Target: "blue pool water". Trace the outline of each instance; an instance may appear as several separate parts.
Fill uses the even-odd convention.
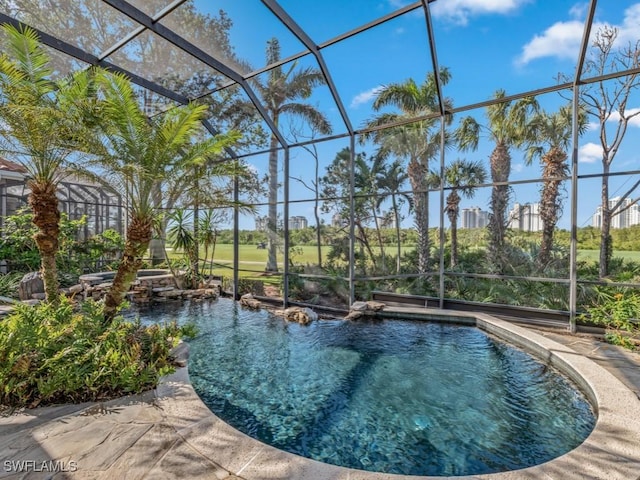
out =
[[[517,469],[545,462],[578,446],[592,430],[596,419],[587,400],[566,378],[524,352],[494,338],[477,328],[448,324],[396,320],[355,322],[336,320],[314,322],[309,326],[290,324],[265,312],[246,311],[227,299],[166,309],[161,318],[191,319],[198,325],[201,334],[191,342],[189,371],[195,390],[214,413],[246,434],[284,450],[332,464],[379,472],[421,475],[469,475]]]

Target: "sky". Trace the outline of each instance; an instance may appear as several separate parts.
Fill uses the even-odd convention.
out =
[[[453,77],[443,90],[456,107],[487,101],[499,87],[511,95],[556,84],[558,73],[575,76],[577,55],[589,2],[528,0],[437,0],[432,6],[432,23],[438,64],[449,68]],[[353,128],[360,128],[377,113],[371,108],[375,95],[383,86],[413,78],[420,83],[432,69],[425,18],[419,9],[377,27],[322,49],[322,54]],[[258,68],[263,65],[266,41],[275,35],[280,41],[283,59],[305,48],[258,0],[227,0],[212,2],[196,0],[194,5],[206,12],[225,10],[234,22],[230,37],[237,54]],[[404,0],[326,0],[322,2],[302,2],[298,0],[280,0],[280,4],[317,44],[321,45],[346,31],[358,27],[411,3]],[[605,24],[619,28],[618,43],[640,41],[640,2],[628,0],[599,0],[593,34]],[[304,149],[294,148],[291,152],[291,200],[310,199],[310,192],[297,177],[309,185],[315,164]],[[592,118],[590,127],[580,140],[578,174],[585,175],[602,172],[598,126]],[[640,169],[640,115],[632,123],[613,165],[612,171]],[[599,203],[599,180],[582,180],[578,190],[578,226],[590,225],[592,215]],[[323,86],[316,89],[307,101],[325,114],[332,124],[334,134],[346,133],[347,129],[327,88]],[[513,150],[511,180],[523,181],[540,177],[540,165],[525,166],[523,151]],[[481,161],[486,165],[494,144],[484,137],[476,152],[446,151],[447,162],[459,158]],[[348,145],[348,138],[320,143],[318,147],[321,174],[340,149]],[[536,202],[540,184],[516,186],[512,202]],[[464,199],[461,208],[476,206],[488,210],[490,188],[483,188],[471,199]],[[640,178],[636,175],[611,180],[611,196],[622,193]],[[552,112],[566,101],[558,94],[551,93],[537,98],[544,108]],[[312,224],[312,202],[293,203],[289,214],[306,216]],[[248,161],[260,174],[267,173],[267,156],[248,157]],[[319,67],[314,58],[309,54],[297,61],[299,67]],[[562,228],[570,228],[567,190],[564,212],[559,224]],[[629,102],[628,109],[640,109],[640,93],[636,92]],[[438,219],[440,207],[436,198],[431,207],[431,218]],[[245,217],[240,228],[254,229],[253,218]],[[467,112],[484,122],[484,110]],[[285,120],[283,130],[288,140],[293,141]],[[356,148],[373,153],[371,144]],[[310,133],[303,128],[301,139]],[[466,114],[458,114],[454,124]],[[408,217],[402,225],[412,225]]]

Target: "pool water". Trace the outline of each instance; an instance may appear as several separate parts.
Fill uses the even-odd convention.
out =
[[[338,320],[319,321],[307,326],[293,325],[268,313],[242,310],[234,302],[222,299],[217,302],[194,304],[166,310],[160,317],[194,321],[200,329],[199,336],[191,341],[189,372],[195,390],[214,413],[239,430],[277,448],[331,464],[378,472],[420,475],[470,475],[518,469],[546,462],[578,446],[594,428],[595,417],[588,401],[568,379],[526,353],[499,340],[474,327],[416,321],[393,320],[354,322]]]

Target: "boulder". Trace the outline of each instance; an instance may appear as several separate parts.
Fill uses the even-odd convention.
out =
[[[367,303],[366,301],[367,309],[368,310],[370,310],[376,312],[376,311],[380,311],[384,309],[386,305],[384,303],[372,301],[368,301]]]
[[[243,306],[252,309],[260,309],[261,304],[259,300],[255,299],[251,293],[247,293],[247,294],[242,295],[239,302],[241,306]]]
[[[29,300],[33,299],[33,294],[45,294],[44,283],[40,272],[29,272],[23,276],[20,282],[18,290],[20,300]]]
[[[295,307],[291,307],[284,310],[284,318],[288,321],[296,322],[305,325],[309,324],[313,321],[318,319],[317,314],[312,310],[308,308]]]
[[[70,295],[75,295],[83,291],[83,285],[79,284],[75,284],[77,285],[73,285],[68,289]]]
[[[353,311],[364,311],[368,309],[368,307],[367,302],[360,301],[356,301],[351,305],[350,310]]]

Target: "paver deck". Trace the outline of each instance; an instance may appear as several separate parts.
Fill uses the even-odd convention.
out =
[[[279,451],[243,435],[214,416],[200,400],[191,387],[186,368],[182,368],[162,382],[157,389],[143,394],[100,403],[46,407],[23,411],[0,418],[0,479],[220,479],[295,479],[390,479],[417,478],[364,472],[326,465]],[[536,331],[541,335],[569,348],[604,367],[636,394],[640,405],[640,355],[600,342],[592,337],[567,335],[555,332]],[[532,469],[502,474],[500,478],[517,480],[538,478],[561,480],[565,478],[607,480],[606,466],[596,464],[600,452],[593,451],[593,464],[574,466],[572,472],[549,468],[540,468],[538,473]],[[620,439],[611,431],[611,442],[619,442],[615,452],[621,452],[620,461],[628,462],[630,475],[629,480],[640,480],[640,461],[637,438]],[[476,479],[491,479],[492,474],[456,478]]]

